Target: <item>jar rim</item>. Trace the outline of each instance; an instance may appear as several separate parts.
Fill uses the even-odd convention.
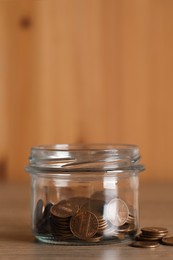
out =
[[[51,145],[42,145],[36,146],[31,148],[31,153],[29,159],[29,164],[26,168],[26,171],[31,172],[39,172],[40,170],[43,172],[53,171],[62,172],[85,172],[92,171],[96,172],[105,171],[114,171],[119,170],[140,171],[145,170],[143,166],[139,164],[141,156],[140,157],[139,149],[137,145],[129,144],[55,144]]]
[[[139,150],[137,145],[131,144],[106,144],[102,143],[94,144],[95,143],[87,144],[67,144],[63,143],[65,144],[59,144],[41,145],[31,147],[31,151],[32,149],[37,150],[44,150],[57,151],[55,150],[62,151],[84,151],[88,150],[90,151],[105,150],[103,151],[112,150],[137,150],[138,153],[138,149]]]

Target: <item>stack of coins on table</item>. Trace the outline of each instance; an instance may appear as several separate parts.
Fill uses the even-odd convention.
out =
[[[135,239],[137,241],[135,241],[129,245],[135,247],[148,248],[153,248],[157,247],[161,244],[173,246],[173,237],[169,236],[168,235],[168,229],[163,227],[143,227],[145,228],[141,228],[141,233],[136,236]]]
[[[141,241],[158,241],[160,240],[168,234],[168,230],[167,228],[157,227],[143,227],[145,228],[141,228],[141,232],[137,237],[136,235],[136,240]]]
[[[35,234],[52,237],[52,240],[57,241],[79,241],[91,243],[95,242],[99,242],[109,240],[114,240],[121,241],[127,238],[135,236],[137,232],[137,228],[135,224],[135,218],[123,200],[119,198],[114,198],[107,202],[98,199],[82,197],[73,197],[67,200],[61,200],[53,204],[49,202],[44,206],[43,200],[39,199],[35,208],[34,219],[34,223],[33,230]]]

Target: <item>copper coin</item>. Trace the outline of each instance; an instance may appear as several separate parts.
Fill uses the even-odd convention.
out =
[[[94,214],[96,214],[98,216],[102,216],[103,214],[104,206],[105,202],[101,200],[91,199],[87,201],[81,208],[81,210],[84,210],[94,212]]]
[[[129,232],[137,230],[136,229],[136,225],[133,223],[132,223],[128,226],[130,227],[126,230]]]
[[[45,207],[43,214],[43,218],[48,218],[50,215],[50,210],[53,205],[51,202],[48,202]]]
[[[156,237],[148,237],[144,236],[141,234],[137,235],[135,238],[135,240],[140,241],[159,241],[160,238]]]
[[[161,242],[165,245],[173,246],[173,238],[171,235],[170,237],[166,237],[162,238]]]
[[[153,239],[154,241],[154,237],[156,239],[157,237],[158,240],[166,236],[166,234],[148,234],[142,233],[141,236],[147,239],[147,238],[152,240]]]
[[[85,240],[88,242],[99,242],[103,239],[103,235],[97,234],[93,236],[94,237],[88,238]]]
[[[129,223],[125,223],[124,225],[117,227],[118,232],[123,233],[121,232],[125,232],[129,229],[130,225]]]
[[[120,233],[115,233],[111,236],[114,238],[118,238],[117,239],[121,240],[125,239],[125,234],[124,233],[118,234]]]
[[[127,220],[129,216],[129,210],[125,202],[121,199],[115,198],[110,201],[106,208],[106,215],[109,221],[115,226],[122,226]]]
[[[52,203],[48,202],[44,209],[44,210],[42,213],[43,206],[41,201],[40,205],[42,205],[40,209],[40,215],[41,219],[39,221],[36,225],[37,231],[39,233],[49,233],[50,231],[50,208],[52,207]]]
[[[65,200],[63,200],[61,201],[53,206],[52,206],[51,210],[51,214],[56,217],[66,218],[72,216],[78,211],[79,207],[77,204],[71,201]]]
[[[90,200],[88,197],[73,197],[68,200],[71,202],[76,203],[79,207],[80,208]]]
[[[41,199],[40,198],[37,202],[35,209],[34,216],[34,224],[36,224],[36,225],[42,220],[43,214],[44,205],[43,204],[43,200]]]
[[[145,227],[141,229],[142,232],[148,234],[148,233],[151,234],[159,234],[157,233],[162,234],[167,234],[168,233],[168,229],[167,228],[159,227]]]
[[[108,225],[108,224],[104,219],[102,220],[98,220],[99,226],[98,227],[98,231],[102,231],[105,230]]]
[[[132,243],[129,245],[133,247],[144,248],[154,248],[159,246],[159,243],[155,241],[136,241]]]
[[[127,219],[127,223],[129,223],[130,224],[135,222],[135,217],[129,214],[128,218]]]
[[[91,199],[101,200],[106,202],[106,203],[110,201],[112,199],[117,197],[117,192],[113,189],[114,190],[105,189],[107,190],[96,191],[93,195],[92,193]]]
[[[78,213],[71,218],[70,225],[71,232],[74,233],[72,234],[78,238],[86,240],[87,239],[92,237],[97,233],[98,229],[98,220],[96,216],[92,212],[88,211],[79,211]]]

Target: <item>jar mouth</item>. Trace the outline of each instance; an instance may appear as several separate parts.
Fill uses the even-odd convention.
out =
[[[37,171],[46,171],[69,172],[79,171],[83,172],[92,171],[96,172],[99,171],[132,170],[140,171],[145,170],[143,166],[139,164],[140,158],[139,150],[138,146],[129,144],[79,144],[75,145],[71,144],[56,144],[52,145],[42,145],[36,146],[31,148],[31,153],[29,159],[29,164],[26,168],[26,171],[30,172]]]
[[[102,151],[113,150],[115,151],[116,149],[117,152],[125,150],[127,151],[131,151],[139,153],[139,149],[138,146],[131,144],[104,144],[101,143],[97,144],[59,144],[43,145],[39,145],[31,148],[31,150],[38,150],[57,151],[88,151],[86,150],[92,151],[96,151],[100,150]]]

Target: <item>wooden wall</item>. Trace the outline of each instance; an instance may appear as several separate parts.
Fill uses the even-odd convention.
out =
[[[145,181],[156,181],[173,180],[173,46],[173,0],[167,0],[8,0],[0,0],[0,115],[1,119],[0,136],[0,172],[2,180],[11,181],[25,181],[30,178],[24,172],[24,167],[27,163],[30,147],[38,144],[65,143],[131,143],[139,145],[146,170],[141,176]]]

